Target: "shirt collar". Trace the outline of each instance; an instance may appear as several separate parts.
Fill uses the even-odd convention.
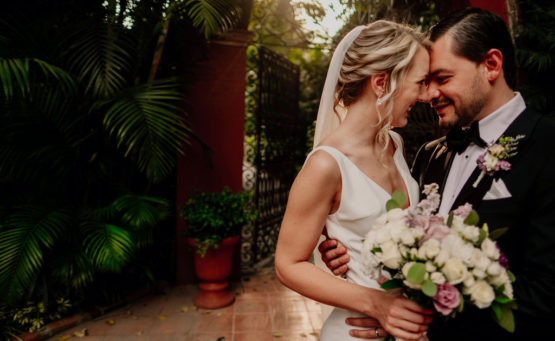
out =
[[[516,118],[525,110],[526,106],[523,98],[519,92],[515,92],[515,96],[506,103],[486,117],[479,121],[480,137],[490,145],[496,142],[503,133]]]

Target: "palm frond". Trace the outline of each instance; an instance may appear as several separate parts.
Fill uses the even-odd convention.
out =
[[[72,76],[67,72],[61,68],[39,59],[35,58],[0,58],[0,85],[2,86],[3,94],[7,100],[12,100],[15,94],[19,94],[22,96],[28,96],[33,85],[36,86],[37,82],[31,81],[38,79],[44,82],[51,79],[55,79],[64,90],[70,95],[74,94],[75,86],[75,82]]]
[[[134,229],[139,230],[152,227],[169,215],[169,204],[166,200],[158,198],[146,196],[129,195],[125,195],[116,199],[112,204],[118,211],[122,213],[122,222]]]
[[[150,180],[155,182],[160,180],[171,173],[175,165],[177,153],[182,153],[182,148],[189,141],[188,137],[193,135],[184,118],[183,109],[179,106],[183,99],[178,90],[178,84],[172,81],[165,80],[141,85],[132,89],[111,105],[104,117],[103,124],[109,135],[115,137],[117,148],[125,148],[125,157],[135,156],[139,170],[145,173]]]
[[[7,217],[0,233],[0,276],[0,288],[9,300],[15,300],[21,298],[24,294],[29,292],[43,266],[43,258],[44,252],[53,246],[55,242],[60,236],[71,224],[71,216],[67,210],[48,211],[37,207],[26,207],[16,211]]]
[[[187,14],[192,20],[194,26],[201,30],[207,39],[208,38],[217,33],[223,30],[230,28],[237,16],[237,9],[231,1],[227,0],[185,0],[185,6]]]
[[[98,271],[118,272],[129,261],[133,253],[135,245],[130,233],[126,230],[118,226],[111,224],[95,222],[87,222],[84,226],[88,233],[84,241],[85,252],[91,260],[95,267]]]
[[[121,91],[127,84],[126,76],[130,70],[132,57],[128,51],[130,50],[129,45],[124,38],[113,33],[109,29],[106,25],[97,27],[93,27],[84,32],[75,35],[74,42],[68,53],[68,61],[69,69],[76,72],[78,79],[84,84],[86,93],[90,93],[94,98],[108,98]]]

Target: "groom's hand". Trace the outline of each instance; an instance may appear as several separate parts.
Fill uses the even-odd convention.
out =
[[[380,339],[389,334],[382,328],[378,320],[370,317],[361,317],[359,318],[347,318],[345,322],[349,325],[357,327],[368,328],[366,329],[351,329],[349,332],[350,335],[357,338],[366,339]]]
[[[340,246],[337,240],[333,239],[326,239],[317,247],[321,255],[322,260],[326,265],[332,272],[334,274],[338,276],[344,275],[348,270],[347,264],[350,260],[350,256],[346,253],[347,251],[344,246]]]

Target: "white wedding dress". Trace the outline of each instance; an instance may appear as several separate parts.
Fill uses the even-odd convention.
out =
[[[362,241],[367,233],[372,227],[375,220],[385,212],[386,203],[392,196],[360,170],[350,159],[337,149],[329,146],[321,146],[316,148],[308,155],[307,160],[315,151],[322,150],[330,154],[338,163],[342,180],[342,189],[340,205],[337,211],[327,217],[326,226],[329,237],[337,240],[346,247],[350,258],[346,280],[360,285],[381,290],[376,278],[369,278],[362,267]],[[364,315],[335,307],[323,325],[320,338],[321,341],[342,341],[347,340],[360,341],[361,339],[349,336],[349,329],[357,329],[344,323],[346,317],[360,317]],[[396,146],[396,150],[394,154],[394,162],[404,182],[408,192],[411,205],[417,205],[419,198],[419,188],[417,183],[412,177],[404,157],[401,138],[396,132],[389,132]]]

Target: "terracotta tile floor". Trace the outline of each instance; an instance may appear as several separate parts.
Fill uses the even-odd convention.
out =
[[[88,334],[83,340],[88,341],[98,340],[107,341],[125,340],[196,341],[263,341],[267,340],[300,341],[318,340],[322,322],[320,304],[303,297],[280,284],[271,268],[267,268],[250,277],[246,277],[239,283],[235,283],[231,286],[236,294],[236,300],[231,306],[215,310],[196,309],[192,301],[198,290],[195,285],[169,287],[165,293],[146,297],[137,302],[81,324],[48,339],[54,341],[70,339],[76,341],[80,339],[73,334],[87,328]]]

